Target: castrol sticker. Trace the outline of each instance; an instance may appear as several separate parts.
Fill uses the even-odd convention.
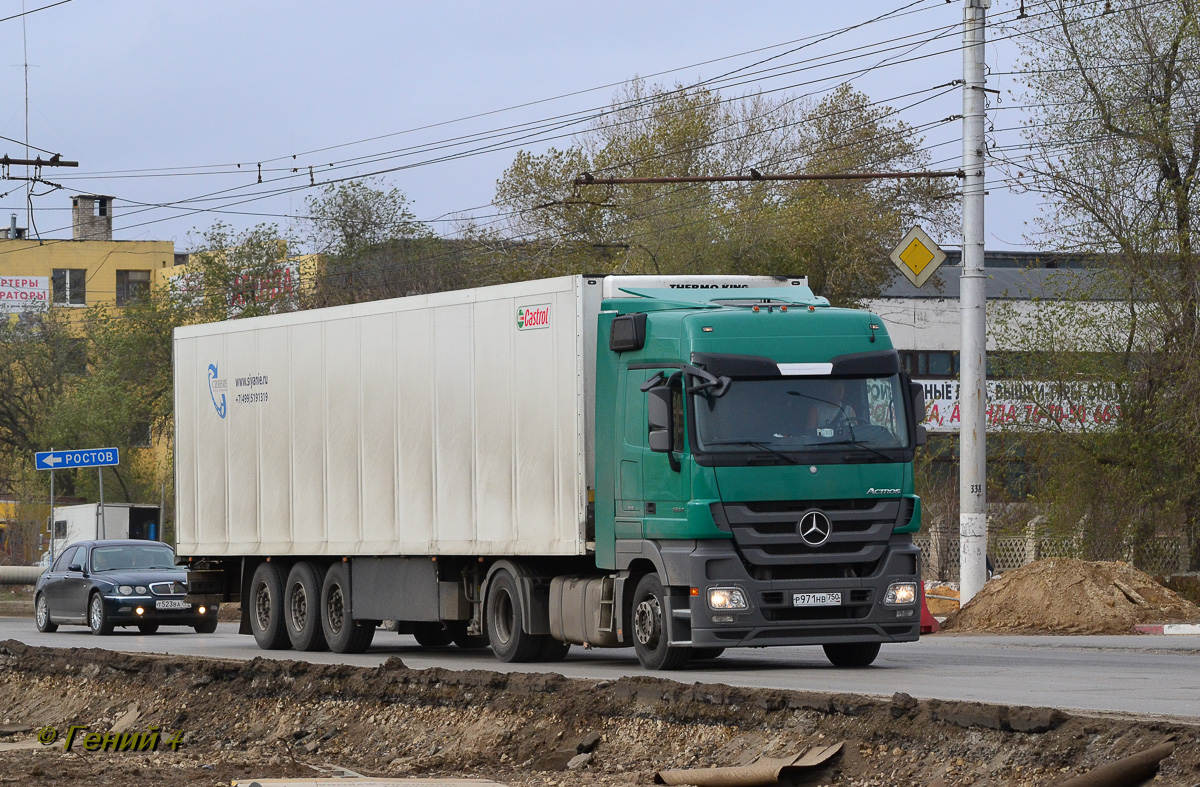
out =
[[[550,327],[550,304],[520,306],[517,310],[517,324],[518,330],[528,330],[541,329]]]

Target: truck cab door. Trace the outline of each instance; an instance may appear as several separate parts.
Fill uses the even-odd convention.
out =
[[[682,527],[686,526],[686,504],[690,498],[690,479],[680,466],[680,459],[688,451],[685,404],[683,390],[683,377],[673,369],[662,369],[665,378],[675,377],[671,385],[671,410],[673,418],[672,439],[673,450],[669,453],[652,453],[648,446],[643,450],[642,483],[645,510],[643,532],[645,538],[666,538],[679,537]],[[646,441],[647,427],[644,422],[642,432],[644,442]],[[650,376],[659,373],[655,369]]]
[[[615,535],[617,539],[642,539],[642,521],[644,510],[644,499],[642,481],[642,465],[645,452],[646,434],[646,394],[641,391],[641,385],[654,374],[640,370],[630,370],[624,375],[625,383],[623,391],[623,417],[620,424],[621,434],[617,442],[618,452],[615,483],[616,487]]]

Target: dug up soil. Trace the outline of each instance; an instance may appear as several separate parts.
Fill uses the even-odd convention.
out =
[[[1171,741],[1173,753],[1162,761],[1158,784],[1193,785],[1200,782],[1200,725],[1170,718],[1073,716],[1053,709],[917,700],[899,693],[891,699],[682,683],[645,676],[608,681],[569,679],[557,675],[409,669],[396,657],[375,668],[271,660],[231,661],[73,649],[35,648],[11,641],[0,643],[0,780],[43,785],[228,785],[232,779],[318,777],[340,767],[371,777],[483,778],[518,787],[648,786],[662,769],[706,769],[750,764],[762,758],[789,758],[811,749],[841,745],[840,751],[802,783],[854,787],[956,787],[963,785],[1049,786],[1122,757]],[[88,750],[77,736],[69,753],[63,739],[72,725],[87,727],[76,735],[159,735],[157,750]]]
[[[1055,558],[1038,561],[996,576],[962,608],[950,614],[942,625],[942,630],[960,632],[1079,634],[1133,634],[1138,624],[1189,622],[1200,622],[1200,608],[1159,584],[1150,576],[1124,562],[1090,562],[1072,559]]]

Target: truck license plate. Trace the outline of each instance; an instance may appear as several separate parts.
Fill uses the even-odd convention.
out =
[[[793,607],[799,607],[828,606],[839,606],[842,602],[842,594],[839,592],[832,592],[828,593],[797,593],[793,595]]]
[[[189,609],[191,608],[191,604],[184,601],[176,600],[156,600],[156,608],[162,610],[176,610]]]

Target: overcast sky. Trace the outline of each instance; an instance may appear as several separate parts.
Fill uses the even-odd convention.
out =
[[[417,216],[444,233],[453,233],[452,217],[468,212],[489,220],[495,182],[521,147],[537,152],[570,139],[502,138],[502,149],[471,155],[482,143],[420,151],[448,140],[602,107],[611,100],[620,83],[640,74],[668,84],[690,84],[738,70],[747,84],[720,88],[726,96],[760,88],[816,98],[846,79],[873,98],[897,107],[923,101],[902,114],[916,126],[961,113],[961,89],[934,89],[961,76],[961,0],[853,0],[849,2],[606,2],[316,2],[308,0],[76,0],[0,23],[5,80],[0,136],[25,140],[25,51],[28,64],[28,142],[81,163],[78,169],[46,169],[42,176],[67,190],[36,186],[33,217],[42,237],[68,237],[71,193],[115,195],[115,238],[175,240],[177,251],[189,248],[189,233],[221,220],[240,228],[264,221],[288,225],[308,194],[309,165],[316,181],[405,167],[381,176],[409,196]],[[1032,196],[1011,196],[997,180],[988,198],[988,248],[1021,248],[1039,204]],[[956,169],[961,156],[960,121],[935,126],[925,134],[936,168]],[[992,72],[1013,71],[1017,52],[1001,31],[992,31],[987,57]],[[26,226],[25,186],[9,180],[0,208]],[[1015,112],[1000,110],[990,115],[999,142],[1014,141]],[[39,8],[56,0],[0,0],[0,18]],[[988,86],[1002,90],[1002,108],[1018,85],[1012,76],[994,73]],[[1019,0],[995,0],[989,16],[998,21],[1013,18]],[[24,158],[24,145],[0,139],[0,153]],[[827,35],[888,13],[896,14],[847,32]],[[936,239],[951,247],[960,244],[958,236]],[[566,136],[583,123],[553,133]]]

